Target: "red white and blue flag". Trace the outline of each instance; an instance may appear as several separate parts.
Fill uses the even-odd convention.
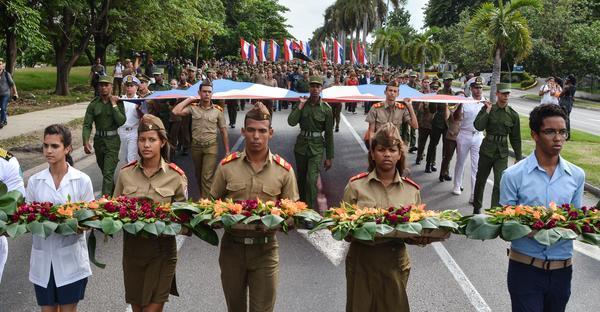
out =
[[[356,56],[354,52],[353,46],[353,42],[351,40],[350,42],[350,56],[351,64],[357,64],[357,60]]]
[[[243,61],[248,61],[250,57],[251,54],[250,43],[241,38],[240,39],[240,49],[241,57]]]
[[[287,61],[291,61],[294,59],[293,54],[293,41],[289,39],[285,39],[284,37],[284,60]]]
[[[367,54],[366,43],[363,43],[362,46],[362,64],[367,64],[368,62],[368,58]]]
[[[343,64],[344,62],[344,49],[342,45],[336,40],[334,40],[334,63],[337,64]]]
[[[311,53],[310,42],[304,42],[302,48],[303,54],[309,57],[311,56]]]
[[[275,42],[276,41],[271,39],[270,42],[270,60],[271,62],[275,62],[279,59],[280,51],[280,46]]]
[[[327,61],[327,52],[326,47],[324,42],[320,42],[321,48],[321,53],[322,59],[323,61]]]
[[[267,60],[267,46],[265,41],[261,39],[260,41],[259,39],[258,50],[258,60],[261,62],[266,62]]]
[[[252,64],[257,64],[258,60],[257,54],[256,47],[253,42],[252,44],[251,42],[250,47],[250,51],[249,62]]]
[[[366,48],[364,44],[360,44],[360,42],[357,48],[358,59],[358,63],[362,64],[366,64],[368,63],[368,59],[366,53]]]

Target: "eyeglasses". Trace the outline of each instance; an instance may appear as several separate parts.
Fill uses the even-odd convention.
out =
[[[544,129],[539,132],[548,137],[556,137],[554,136],[559,135],[562,137],[566,139],[568,137],[569,133],[569,131],[565,129],[555,130],[557,129]]]

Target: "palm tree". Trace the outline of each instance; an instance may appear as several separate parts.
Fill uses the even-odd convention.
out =
[[[406,63],[413,64],[420,64],[421,77],[425,76],[425,66],[428,61],[432,64],[439,62],[442,56],[442,47],[433,40],[434,34],[438,32],[437,28],[433,27],[424,33],[416,35],[409,43],[402,48],[401,54],[402,58]]]
[[[385,67],[388,67],[389,55],[397,54],[401,49],[405,42],[404,38],[401,31],[395,27],[390,27],[388,28],[380,28],[375,31],[375,41],[373,45],[374,50],[381,49],[383,50],[385,54],[384,61]]]
[[[484,3],[475,13],[466,29],[466,35],[470,42],[477,43],[474,39],[479,33],[484,33],[493,46],[492,52],[494,60],[490,97],[491,101],[495,103],[496,84],[500,82],[501,61],[509,50],[514,54],[516,59],[521,59],[527,56],[530,52],[532,48],[532,40],[527,21],[521,12],[524,8],[531,7],[538,9],[542,7],[540,0],[514,0],[506,3],[502,1],[497,1],[497,6],[492,3]]]

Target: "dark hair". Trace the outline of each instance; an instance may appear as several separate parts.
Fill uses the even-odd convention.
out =
[[[568,81],[574,86],[576,85],[576,81],[577,81],[576,77],[572,74],[569,74],[566,79]]]
[[[151,130],[156,132],[161,140],[161,141],[165,142],[164,146],[162,148],[161,146],[160,154],[163,159],[168,162],[170,162],[171,152],[171,147],[166,130],[160,129],[162,130]],[[138,147],[138,154],[140,157],[140,162],[142,158],[142,157],[141,153]],[[138,132],[138,136],[143,132]]]
[[[72,138],[71,131],[66,126],[59,124],[54,124],[45,128],[44,133],[44,137],[47,135],[59,135],[64,147],[66,148],[72,145]],[[66,156],[66,160],[72,167],[74,163],[70,151]]]
[[[211,81],[207,79],[206,79],[202,81],[199,87],[198,92],[200,92],[200,90],[204,87],[206,87],[210,86],[212,90],[213,86],[213,85]]]
[[[396,164],[396,168],[400,175],[404,176],[407,169],[406,162],[405,145],[401,139],[398,144],[399,152],[401,156]],[[368,161],[369,165],[368,170],[370,172],[375,170],[376,166],[375,162],[372,156],[372,154],[375,149],[380,143],[376,140],[372,140],[369,150],[368,155]],[[386,148],[390,146],[384,145]]]
[[[385,90],[386,92],[388,89],[388,87],[399,87],[399,84],[394,80],[392,80],[388,83],[387,84]]]
[[[545,118],[554,117],[559,117],[563,118],[566,122],[567,118],[565,113],[563,109],[559,106],[554,104],[543,104],[536,107],[530,112],[529,121],[529,126],[531,130],[537,133],[541,130],[542,123]]]

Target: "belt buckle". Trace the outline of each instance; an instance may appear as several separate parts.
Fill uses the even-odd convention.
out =
[[[254,243],[254,239],[250,237],[244,237],[243,241],[245,245],[252,245]]]

